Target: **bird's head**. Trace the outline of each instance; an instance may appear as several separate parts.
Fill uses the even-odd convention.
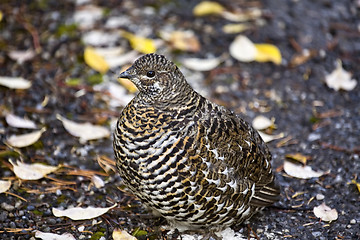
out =
[[[168,60],[162,55],[152,53],[143,56],[137,59],[132,66],[125,71],[120,74],[118,78],[126,78],[133,82],[136,86],[142,95],[149,96],[153,98],[163,98],[170,97],[167,95],[172,95],[177,94],[183,90],[184,85],[188,85],[183,75],[178,68],[174,63]]]

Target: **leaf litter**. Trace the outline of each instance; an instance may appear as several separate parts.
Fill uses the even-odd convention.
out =
[[[111,209],[115,207],[118,204],[114,204],[113,206],[106,208],[89,207],[85,208],[76,207],[70,208],[63,210],[56,208],[52,208],[52,211],[55,217],[67,217],[73,220],[81,220],[92,219],[100,216],[106,213]]]

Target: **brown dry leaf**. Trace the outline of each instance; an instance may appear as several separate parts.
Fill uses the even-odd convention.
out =
[[[131,235],[124,230],[116,229],[115,229],[112,234],[113,240],[136,240],[137,238]]]
[[[143,37],[137,36],[129,32],[123,31],[121,31],[121,35],[129,41],[132,48],[137,51],[146,54],[153,53],[157,51],[154,41],[151,39],[150,39]]]
[[[110,136],[110,131],[106,128],[102,126],[93,125],[93,124],[87,122],[85,123],[77,123],[67,119],[58,114],[57,115],[57,119],[61,121],[62,122],[65,129],[72,135],[80,138],[80,143],[85,143],[86,141],[99,139],[104,138],[106,138]]]
[[[3,193],[7,191],[11,186],[11,181],[6,181],[0,180],[0,193]]]
[[[104,57],[97,53],[95,49],[93,47],[89,47],[89,46],[85,48],[84,53],[84,61],[93,69],[101,73],[105,73],[109,70],[110,66],[109,65],[104,58]]]
[[[160,32],[160,36],[166,41],[169,42],[170,46],[175,49],[183,51],[193,52],[197,52],[200,50],[201,46],[199,41],[193,31],[187,30],[189,31],[174,31],[170,33],[164,31]]]
[[[48,233],[42,232],[38,230],[36,230],[35,234],[35,238],[39,238],[45,240],[76,240],[76,239],[72,234],[68,233],[64,233],[60,235],[52,233]]]
[[[252,122],[252,126],[257,130],[263,130],[268,128],[272,128],[274,129],[276,128],[275,123],[275,118],[270,119],[262,115],[258,115],[260,116],[255,117]]]
[[[224,12],[225,8],[220,4],[218,2],[212,1],[202,1],[193,8],[193,14],[194,16],[198,16],[215,15],[220,15]]]
[[[10,146],[20,148],[32,145],[33,144],[39,140],[43,132],[47,131],[45,130],[47,129],[43,128],[40,130],[29,133],[20,135],[13,135],[9,137],[6,141]]]
[[[290,61],[289,65],[292,67],[295,67],[300,65],[306,62],[312,58],[317,55],[317,51],[315,50],[311,50],[305,49],[299,54],[294,55]]]
[[[14,77],[0,76],[0,85],[13,89],[27,89],[31,87],[31,82],[23,78],[19,77]]]
[[[37,180],[42,178],[48,174],[53,172],[57,170],[59,167],[50,166],[38,163],[30,164],[23,163],[19,161],[18,160],[16,164],[10,160],[10,162],[13,166],[13,171],[18,178],[25,180]]]
[[[209,71],[215,68],[221,63],[221,59],[219,58],[199,59],[201,58],[187,58],[183,60],[183,65],[189,69],[197,71]]]
[[[351,79],[351,74],[343,69],[341,60],[337,60],[336,65],[336,69],[330,74],[325,77],[325,81],[328,87],[333,89],[337,91],[341,89],[348,91],[349,91],[353,90],[356,86],[357,85],[357,81],[355,79]]]
[[[329,172],[318,171],[314,171],[310,166],[305,166],[298,164],[293,163],[289,161],[285,160],[284,163],[284,170],[286,173],[287,174],[293,177],[301,179],[308,179],[316,177],[319,177]]]
[[[52,211],[55,217],[67,217],[73,220],[79,220],[92,219],[102,215],[109,211],[109,210],[113,208],[118,204],[114,204],[113,206],[106,208],[102,208],[90,207],[84,208],[76,207],[63,210],[55,208],[52,208]]]
[[[278,65],[281,64],[282,60],[281,53],[279,49],[274,45],[270,44],[254,44],[257,51],[255,58],[255,61],[260,62],[266,62],[270,61]]]
[[[303,164],[304,165],[306,165],[308,160],[312,158],[310,156],[306,156],[300,153],[295,153],[293,154],[286,154],[285,157],[289,159],[294,160]]]
[[[316,207],[314,207],[313,211],[316,217],[320,218],[323,221],[330,222],[338,219],[338,213],[336,209],[332,209],[324,203],[322,203],[322,204]]]
[[[36,125],[33,121],[19,117],[13,114],[9,113],[10,114],[6,114],[6,118],[5,118],[8,125],[13,127],[20,128],[32,129],[36,129]]]

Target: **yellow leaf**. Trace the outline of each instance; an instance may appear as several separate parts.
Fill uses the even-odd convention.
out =
[[[281,54],[279,49],[275,46],[270,44],[254,44],[257,50],[257,53],[255,57],[255,61],[262,62],[272,61],[273,62],[276,64],[280,64],[282,60]]]
[[[356,179],[352,179],[350,184],[355,184],[360,194],[360,183],[357,182]]]
[[[204,1],[195,6],[193,10],[193,14],[196,16],[215,15],[219,15],[225,11],[224,7],[218,3],[213,1]]]
[[[310,157],[308,156],[303,155],[299,153],[294,153],[296,154],[286,154],[285,156],[286,158],[294,160],[303,164],[306,165],[308,159],[309,161]]]
[[[137,92],[137,88],[136,87],[130,80],[122,78],[118,78],[117,81],[131,93],[133,93]]]
[[[2,19],[3,18],[3,14],[1,10],[0,13],[0,23]]]
[[[145,54],[152,53],[156,52],[156,47],[153,40],[151,39],[146,38],[137,36],[131,33],[124,31],[122,31],[122,36],[128,40],[130,42],[131,46],[133,49]]]
[[[106,73],[109,69],[110,68],[109,65],[104,58],[95,51],[94,48],[90,47],[86,47],[84,53],[84,59],[87,64],[93,69],[101,73]]]

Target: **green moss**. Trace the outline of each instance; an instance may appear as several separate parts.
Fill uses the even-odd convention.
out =
[[[65,35],[69,36],[70,37],[74,37],[77,33],[78,32],[77,25],[75,24],[64,25],[66,24],[62,25],[61,24],[57,30],[56,35],[58,37]]]
[[[90,240],[97,240],[106,235],[102,232],[97,232],[95,233],[91,236]]]
[[[103,75],[101,74],[95,74],[90,76],[89,75],[88,82],[92,85],[100,84],[103,80]]]

